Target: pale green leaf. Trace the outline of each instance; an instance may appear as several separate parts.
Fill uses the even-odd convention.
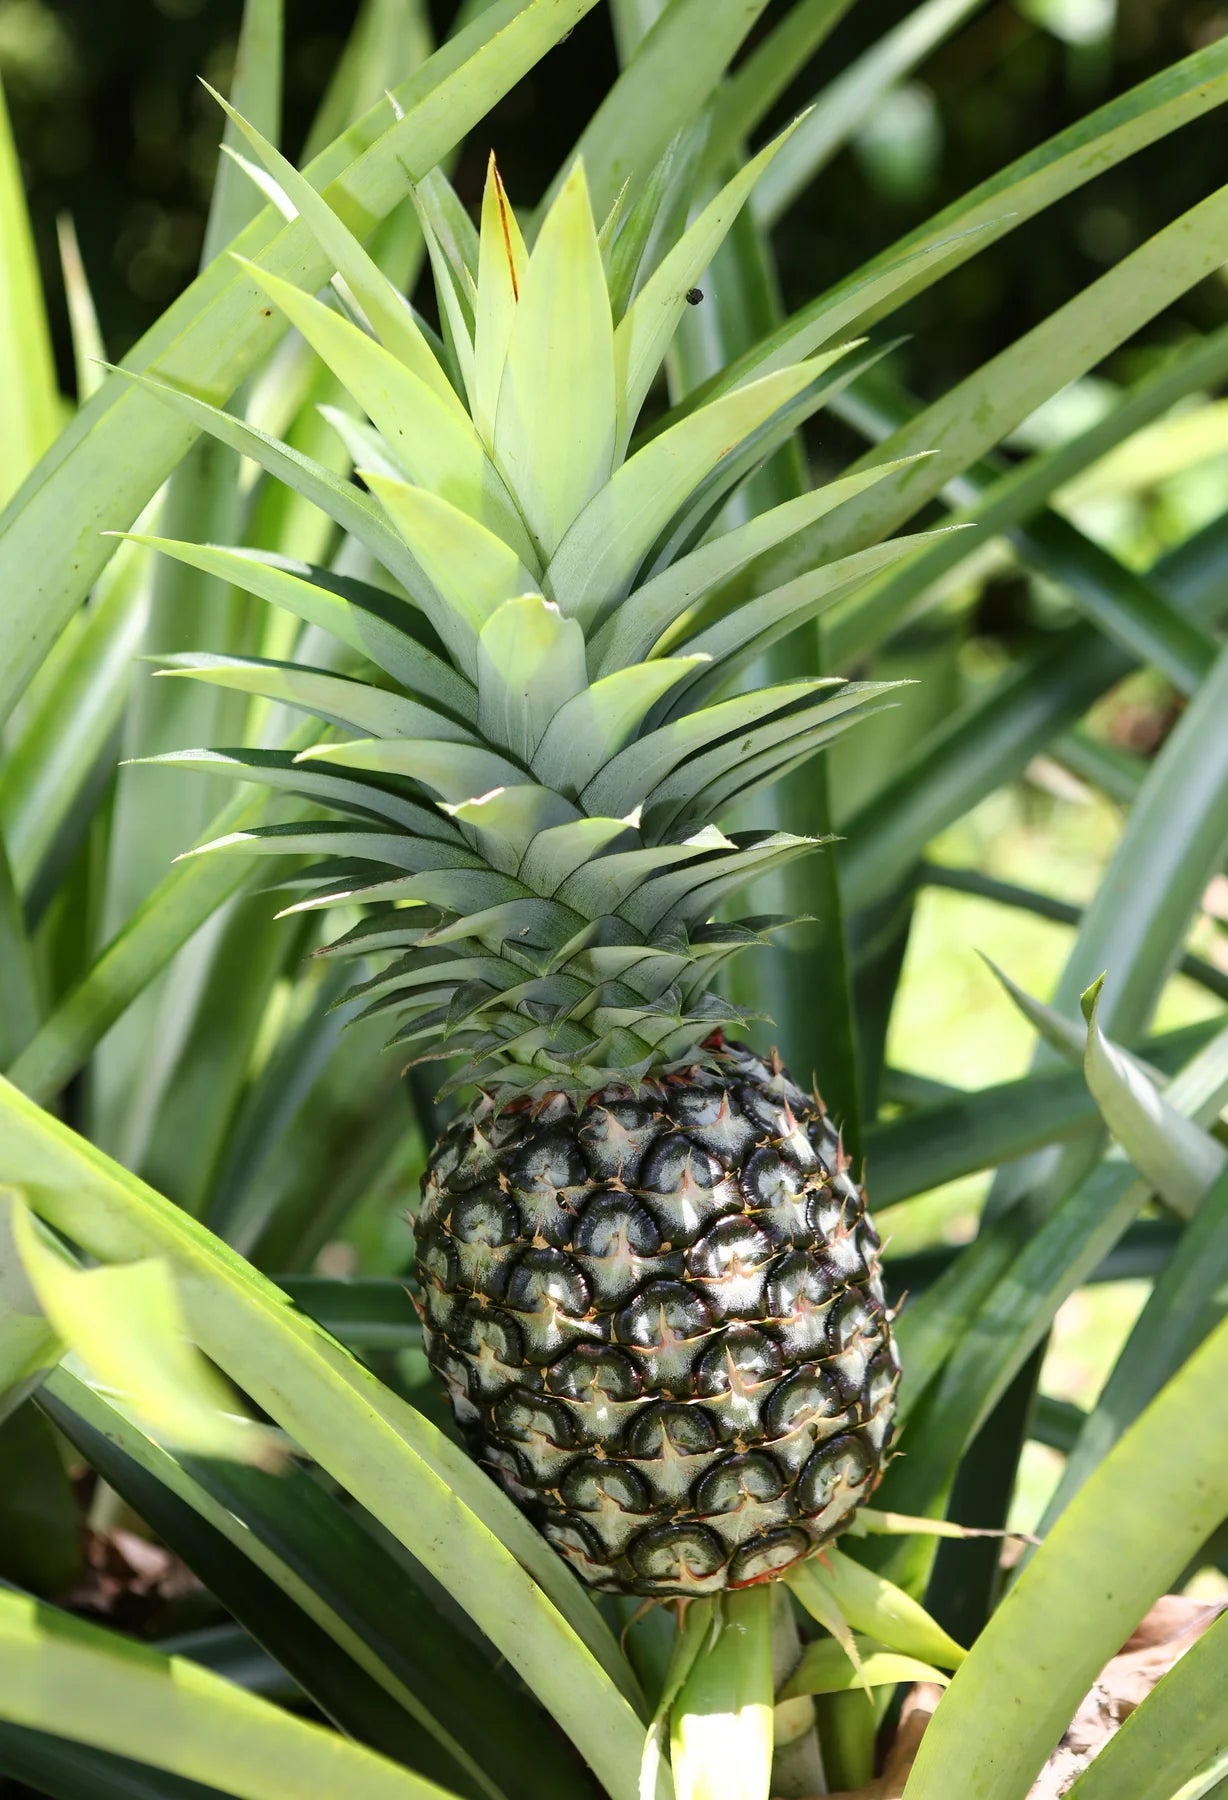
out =
[[[532,564],[535,557],[519,515],[466,413],[454,401],[448,402],[381,345],[319,300],[249,262],[240,262],[247,276],[276,304],[368,414],[411,481],[428,489],[476,519]]]
[[[0,1058],[7,1067],[36,1034],[43,1015],[42,990],[33,936],[27,925],[22,899],[17,887],[4,841],[0,837]]]
[[[350,678],[295,664],[200,653],[157,658],[163,679],[192,679],[240,692],[260,695],[368,736],[397,737],[421,736],[460,743],[474,743],[472,732],[445,715],[404,696]]]
[[[1084,1068],[1088,1086],[1107,1125],[1137,1169],[1168,1205],[1183,1218],[1191,1219],[1208,1190],[1228,1166],[1228,1153],[1216,1139],[1174,1108],[1130,1060],[1108,1040],[1097,1021],[1103,981],[1098,981],[1084,998],[1087,1028]]]
[[[300,215],[320,248],[349,287],[381,343],[446,404],[459,410],[457,398],[406,302],[369,253],[307,179],[272,144],[217,93],[215,97],[280,187],[294,214]]]
[[[445,806],[447,813],[466,829],[491,866],[509,875],[520,873],[522,859],[535,838],[546,832],[578,823],[577,809],[562,796],[546,788],[529,785],[499,788],[457,805]]]
[[[483,441],[493,450],[495,443],[495,420],[507,354],[528,265],[528,255],[521,232],[500,178],[493,151],[490,156],[482,205],[474,341],[473,417]]]
[[[719,1602],[693,1600],[690,1605],[705,1610],[715,1604],[720,1610],[720,1635],[697,1658],[673,1706],[671,1721],[671,1763],[677,1800],[768,1800],[773,1752],[773,1699],[769,1588],[760,1586],[725,1595]]]
[[[966,1770],[980,1800],[1022,1800],[1095,1679],[1160,1594],[1168,1591],[1228,1512],[1228,1324],[1221,1324],[1123,1436],[1062,1514],[963,1662],[924,1737],[907,1787],[908,1800],[950,1800],[952,1767]]]
[[[1179,1657],[1141,1704],[1132,1709],[1069,1788],[1067,1800],[1172,1800],[1187,1800],[1185,1782],[1198,1773],[1209,1759],[1216,1758],[1222,1774],[1225,1749],[1223,1697],[1228,1688],[1228,1613],[1222,1613]],[[1197,1789],[1202,1793],[1213,1792],[1210,1786]]]
[[[549,560],[582,510],[609,479],[614,458],[615,414],[613,330],[608,293],[582,164],[576,164],[547,215],[524,274],[507,348],[495,419],[495,455],[541,550],[543,563]]]
[[[57,387],[49,328],[18,160],[3,92],[0,87],[0,390],[5,396],[5,426],[0,435],[0,505],[7,501],[54,439],[62,424],[63,410]]]
[[[666,635],[663,648],[706,654],[710,659],[711,669],[698,675],[688,688],[684,698],[688,707],[703,704],[746,665],[792,631],[850,592],[871,574],[909,554],[912,547],[937,535],[921,533],[889,540],[817,568],[740,605],[715,622],[689,635],[684,627]]]
[[[803,392],[841,352],[777,372],[725,395],[661,433],[625,462],[577,518],[551,560],[545,577],[547,589],[566,615],[576,617],[587,632],[602,621],[606,611],[624,596],[638,567],[660,533],[700,482],[728,455],[785,404]]]
[[[835,677],[778,684],[759,692],[735,697],[679,719],[646,735],[620,752],[589,785],[583,797],[584,810],[591,815],[623,816],[646,799],[677,766],[709,746],[839,682]]]
[[[223,774],[259,785],[285,789],[315,802],[341,810],[386,818],[417,836],[451,841],[455,836],[444,817],[420,803],[393,792],[370,780],[358,781],[326,773],[297,762],[291,752],[239,749],[229,751],[196,749],[168,753],[148,760],[161,766],[208,774]]]
[[[19,1256],[14,1233],[14,1215],[21,1198],[15,1189],[0,1185],[0,1422],[7,1418],[38,1385],[45,1373],[56,1365],[63,1354],[64,1345],[46,1316]]]
[[[354,1800],[445,1800],[445,1791],[323,1725],[307,1722],[184,1657],[172,1657],[10,1590],[0,1589],[0,1719],[89,1745],[215,1789],[220,1781],[236,1800],[317,1800],[322,1790]]]
[[[239,587],[309,623],[321,627],[364,656],[412,692],[439,703],[469,720],[477,717],[473,687],[449,665],[421,646],[408,629],[415,621],[404,613],[408,603],[381,589],[272,552],[185,543],[134,533],[136,540]]]
[[[920,1681],[946,1686],[949,1676],[929,1662],[888,1650],[869,1636],[857,1640],[858,1664],[854,1665],[840,1644],[833,1638],[815,1640],[805,1646],[800,1660],[779,1693],[779,1701],[810,1694],[862,1691],[866,1687],[889,1686]]]
[[[708,267],[754,187],[797,126],[796,120],[751,159],[713,198],[665,256],[628,307],[614,334],[614,348],[618,427],[616,455],[622,456],[650,387],[686,307],[686,296]]]
[[[268,136],[277,138],[280,127],[283,63],[283,0],[245,0],[235,53],[231,99],[233,106],[247,113]],[[212,188],[200,260],[202,268],[219,256],[261,209],[257,198],[240,178],[228,155],[220,157]],[[236,135],[233,115],[226,120],[222,147],[232,147]],[[215,92],[213,96],[230,115],[231,109]]]
[[[564,619],[555,604],[532,594],[507,600],[492,613],[481,629],[477,650],[478,726],[487,741],[504,746],[518,760],[529,763],[548,726],[565,704],[584,691],[586,681],[584,637],[576,621]]]
[[[56,453],[20,505],[9,508],[0,533],[0,594],[10,609],[18,597],[30,630],[0,629],[0,715],[6,717],[51,644],[89,588],[112,550],[101,530],[127,528],[181,457],[205,421],[199,416],[175,419],[128,379],[109,379],[57,442]],[[346,221],[365,236],[405,197],[407,181],[424,174],[589,10],[595,0],[496,0],[395,91],[393,108],[385,98],[313,163],[307,175]],[[222,403],[265,356],[278,334],[278,323],[262,319],[249,282],[234,265],[219,259],[200,275],[131,353],[128,367],[183,384]],[[267,207],[238,240],[243,253],[302,288],[325,279],[328,267],[301,220],[289,226]]]
[[[596,210],[603,213],[628,179],[634,188],[647,176],[678,132],[697,120],[720,86],[723,75],[765,7],[766,0],[724,0],[715,8],[709,0],[669,0],[669,4],[644,6],[637,2],[634,8],[618,8],[614,17],[626,66],[583,129],[573,154],[564,162],[564,173],[578,156],[588,169]],[[563,178],[562,171],[554,183],[555,190]]]
[[[595,635],[590,646],[590,659],[596,674],[603,675],[643,659],[692,604],[704,598],[758,556],[890,472],[889,463],[828,484],[755,515],[750,520],[709,540],[634,590]]]
[[[601,853],[629,831],[627,820],[596,817],[587,817],[543,830],[527,848],[520,872],[522,878],[534,891],[548,896],[553,895],[564,881],[579,868],[598,867],[602,859]]]
[[[531,761],[535,772],[548,785],[575,798],[633,736],[656,703],[682,679],[705,661],[703,657],[678,657],[636,664],[603,677],[564,703],[548,727]]]
[[[957,1668],[967,1653],[932,1619],[922,1606],[890,1581],[831,1546],[823,1554],[822,1565],[813,1558],[797,1566],[786,1578],[803,1605],[829,1612],[833,1606],[854,1630],[877,1640],[894,1651],[948,1668]]]
[[[164,1259],[154,1258],[90,1270],[79,1268],[31,1213],[22,1194],[9,1191],[12,1238],[37,1299],[52,1329],[106,1387],[121,1395],[156,1434],[180,1448],[209,1456],[268,1465],[277,1461],[275,1439],[267,1430],[242,1416],[237,1398],[189,1341],[172,1271]]]
[[[983,4],[986,0],[928,0],[910,9],[893,29],[875,37],[866,51],[823,89],[818,101],[756,198],[756,217],[766,227],[774,223],[866,119],[888,91]]]
[[[318,823],[257,826],[217,838],[184,853],[187,858],[221,853],[234,856],[286,855],[368,861],[415,875],[446,869],[480,869],[482,860],[461,844],[434,838],[419,839],[400,831],[379,830],[373,822],[325,821]]]
[[[557,892],[560,899],[591,920],[615,913],[649,880],[669,867],[711,857],[716,850],[733,850],[733,842],[714,826],[708,826],[693,838],[677,844],[647,846],[598,856],[592,862],[580,866],[563,881]],[[622,822],[610,821],[623,831],[627,828]],[[637,955],[643,955],[643,947],[637,947]]]
[[[83,1249],[105,1260],[166,1256],[175,1267],[190,1332],[224,1372],[433,1572],[460,1605],[470,1612],[548,1708],[557,1713],[615,1800],[632,1800],[643,1727],[608,1671],[632,1694],[635,1686],[614,1641],[576,1581],[501,1492],[465,1455],[288,1304],[286,1298],[212,1235],[75,1135],[0,1082],[5,1167],[37,1196],[41,1211]]]
[[[406,589],[435,622],[428,582],[403,542],[371,497],[289,444],[273,438],[235,416],[169,384],[125,373],[125,377],[191,422],[194,430],[204,430],[242,455],[250,458],[322,511],[365,547]]]
[[[417,781],[453,805],[486,794],[495,788],[514,786],[531,781],[526,772],[495,752],[468,744],[439,742],[430,738],[359,740],[315,746],[300,753],[299,761],[337,763],[348,769],[369,769],[378,774],[401,775]]]
[[[426,488],[397,482],[364,470],[363,476],[445,602],[451,614],[447,641],[469,677],[477,674],[476,640],[486,622],[503,602],[535,589],[536,579],[515,549],[466,511]]]
[[[70,215],[62,213],[57,221],[58,244],[72,341],[78,405],[83,404],[98,389],[105,376],[105,351],[95,305],[79,247],[75,226]]]
[[[728,77],[717,100],[713,131],[714,143],[721,152],[746,140],[807,64],[851,5],[853,0],[796,0],[767,36],[761,39]]]

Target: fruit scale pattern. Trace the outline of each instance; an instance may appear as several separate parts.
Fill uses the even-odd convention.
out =
[[[831,1121],[780,1067],[733,1043],[708,1046],[718,1066],[601,1090],[578,1102],[562,1092],[476,1109],[444,1134],[428,1166],[417,1232],[426,1349],[473,1452],[590,1586],[653,1597],[703,1594],[769,1579],[836,1536],[879,1479],[899,1374],[881,1282],[878,1240]]]

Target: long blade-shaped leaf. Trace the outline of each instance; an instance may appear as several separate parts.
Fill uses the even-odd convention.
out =
[[[1165,1591],[1228,1512],[1228,1324],[1221,1326],[1125,1435],[1071,1504],[958,1670],[924,1738],[906,1788],[907,1800],[948,1800],[954,1768],[981,1800],[1021,1800],[1105,1662],[1117,1651],[1157,1596]],[[993,1703],[1004,1693],[1013,1699],[1007,1708]]]
[[[5,429],[0,435],[0,500],[7,500],[54,439],[62,420],[48,323],[19,166],[3,91],[0,87],[0,390],[5,396]]]
[[[360,1800],[439,1800],[445,1791],[335,1733],[299,1719],[183,1658],[174,1658],[0,1588],[0,1716],[14,1723],[45,1730],[215,1786],[220,1780],[237,1800],[316,1800],[322,1788]]]
[[[632,1691],[630,1672],[602,1622],[570,1573],[496,1487],[454,1446],[290,1307],[276,1290],[202,1228],[6,1085],[0,1086],[5,1171],[36,1195],[40,1209],[82,1247],[107,1260],[164,1254],[174,1266],[191,1334],[222,1368],[425,1564],[480,1624],[569,1733],[617,1800],[633,1795],[643,1727],[612,1675]]]
[[[126,529],[192,441],[196,430],[185,420],[169,416],[130,383],[112,377],[57,442],[56,450],[0,519],[0,591],[7,605],[21,604],[25,630],[0,629],[0,717],[5,717],[66,620],[107,559],[111,546],[96,534],[105,526]],[[517,80],[593,6],[591,0],[498,0],[397,90],[398,119],[384,100],[310,165],[309,177],[341,215],[365,234],[406,195],[406,171],[424,175]],[[253,368],[275,340],[278,324],[261,318],[245,276],[220,260],[200,275],[131,354],[126,366],[182,382],[221,403]],[[272,272],[303,286],[325,279],[330,269],[303,222],[283,225],[270,206],[241,235],[236,248]]]

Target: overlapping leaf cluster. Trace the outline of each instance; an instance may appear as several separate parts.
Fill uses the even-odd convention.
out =
[[[421,0],[367,0],[296,174],[230,121],[200,276],[109,376],[79,259],[64,236],[79,410],[60,395],[14,149],[0,117],[0,498],[0,1291],[0,1549],[21,1592],[0,1592],[0,1773],[67,1800],[166,1793],[426,1800],[441,1791],[503,1800],[822,1791],[856,1787],[869,1778],[878,1715],[860,1690],[956,1667],[908,1791],[1021,1800],[1094,1675],[1154,1597],[1221,1555],[1213,1532],[1228,1508],[1224,971],[1189,926],[1228,850],[1227,513],[1129,568],[1086,493],[1153,515],[1147,483],[1222,444],[1228,329],[1199,330],[1228,248],[1228,191],[1208,192],[948,391],[916,400],[879,343],[816,362],[1055,204],[1096,205],[1099,179],[1145,181],[1137,152],[1213,128],[1228,91],[1228,40],[1208,41],[967,191],[879,254],[785,316],[776,300],[771,231],[892,88],[978,11],[978,0],[923,0],[851,62],[829,38],[847,0],[467,0],[437,52]],[[706,942],[703,907],[647,954],[634,907],[760,844],[706,845],[695,801],[583,800],[581,743],[618,762],[746,686],[813,690],[683,756],[663,779],[845,695],[822,678],[860,669],[925,676],[899,706],[756,802],[803,840],[755,908],[822,921],[722,974],[734,999],[759,1005],[864,1152],[901,1312],[903,1454],[822,1580],[751,1591],[684,1625],[605,1612],[438,1425],[404,1281],[403,1202],[435,1128],[425,1086],[376,1054],[386,1007],[433,1054],[451,1030],[480,1071],[484,1036],[552,1082],[634,1038],[706,1031],[701,981],[739,946]],[[887,1058],[888,1028],[918,996],[907,922],[935,887],[1058,922],[1070,959],[1049,1009],[1028,1007],[1050,1042],[1030,1074],[964,1092]],[[588,11],[610,16],[623,68],[553,179],[530,255],[491,186],[484,244],[445,179],[461,146],[503,141],[490,111]],[[1118,847],[1091,902],[951,863],[947,827],[1022,778],[1040,752],[1126,811]],[[116,1495],[201,1579],[199,1631],[163,1614],[155,1648],[63,1612],[82,1572],[80,1498],[65,1463],[95,1472],[102,1523]],[[1136,1713],[1077,1793],[1204,1792],[1225,1773],[1218,1729],[1228,1646],[1222,1622]],[[547,851],[593,812],[621,828],[589,865],[614,878],[624,855],[658,857],[590,918],[560,885],[531,895],[512,932],[412,884],[520,881],[528,864],[484,783],[532,810],[547,791],[576,813],[533,835]],[[542,630],[583,647],[583,684],[548,697],[564,710],[606,690],[628,709],[578,723],[547,778],[528,706],[484,719],[481,638],[503,609],[522,666]],[[1129,1274],[1151,1291],[1103,1390],[1086,1412],[1032,1379],[1053,1317],[1077,1289]],[[742,422],[625,576],[635,519],[595,523],[638,459],[682,425],[728,399]],[[1005,1523],[1029,1438],[1066,1458],[1036,1549],[1003,1598],[998,1546],[883,1532],[919,1511]],[[989,566],[1062,594],[1070,613],[966,683],[959,671]],[[1090,709],[1141,662],[1188,699],[1154,758],[1107,744]],[[276,143],[281,0],[247,0],[232,100]],[[1110,410],[1051,449],[1004,459],[996,447],[1052,395],[1097,367]],[[1001,1165],[972,1245],[949,1243],[939,1184]],[[747,150],[795,80],[817,104],[768,165]],[[368,924],[312,965],[329,894],[370,892]],[[513,341],[548,244],[562,274],[537,301],[563,362]],[[1202,987],[1197,1021],[1156,1035],[1153,1014],[1175,968]],[[281,848],[306,906],[280,924],[260,883]],[[343,748],[417,741],[415,773],[379,772]],[[200,779],[129,763],[190,743],[255,747],[195,753]],[[932,518],[967,527],[896,561],[890,534]],[[774,595],[812,624],[773,643],[751,610]],[[383,429],[407,391],[434,424],[413,447]],[[213,666],[152,682],[137,653],[171,662],[188,645],[210,650]],[[403,303],[434,258],[442,338]],[[749,425],[756,390],[791,368],[802,385]],[[710,221],[703,305],[684,301],[702,254],[689,219]],[[630,986],[647,1026],[596,1026]],[[514,673],[492,630],[486,706]],[[340,1242],[358,1276],[314,1273],[322,1245]],[[337,1012],[355,955],[377,983]],[[593,508],[592,557],[561,553]],[[610,345],[591,383],[574,340]],[[1077,1000],[1108,969],[1089,1033]],[[545,396],[556,427],[535,437],[527,413]],[[171,858],[204,836],[237,853]],[[825,400],[840,427],[795,430]],[[457,534],[503,561],[458,560]],[[669,685],[635,711],[651,666]],[[464,768],[448,793],[421,778]]]
[[[814,677],[730,695],[744,666],[866,575],[914,547],[911,538],[834,560],[787,582],[738,594],[729,584],[759,557],[872,485],[887,468],[859,472],[723,531],[713,527],[725,501],[836,384],[843,349],[826,350],[729,386],[660,431],[632,436],[691,290],[782,140],[762,151],[670,242],[658,229],[679,200],[663,179],[596,228],[580,161],[547,211],[530,255],[492,159],[478,235],[469,243],[435,182],[416,194],[447,334],[437,341],[320,196],[251,126],[238,122],[265,167],[255,172],[288,216],[301,215],[336,270],[337,307],[249,264],[259,301],[277,305],[345,386],[366,419],[330,412],[367,489],[358,491],[188,396],[159,388],[171,404],[317,499],[366,549],[383,585],[253,552],[141,539],[331,632],[362,659],[362,671],[214,655],[175,655],[166,672],[280,702],[322,721],[328,734],[304,749],[186,753],[175,760],[295,790],[329,818],[238,833],[205,848],[314,857],[293,879],[309,892],[291,911],[356,900],[374,908],[330,953],[392,958],[357,994],[399,1021],[394,1039],[425,1057],[467,1056],[457,1080],[527,1087],[564,1078],[578,1086],[695,1061],[706,1036],[746,1015],[710,987],[719,966],[787,920],[713,921],[714,912],[745,883],[815,848],[815,840],[786,832],[724,832],[711,823],[802,763],[866,712],[887,686]]]

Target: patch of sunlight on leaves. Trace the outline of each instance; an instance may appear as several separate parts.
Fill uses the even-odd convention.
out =
[[[938,1244],[962,1245],[971,1241],[992,1174],[987,1172],[963,1177],[886,1209],[878,1221],[891,1256],[901,1257]],[[870,1200],[873,1207],[873,1164],[867,1172]]]
[[[1184,1596],[1203,1603],[1212,1604],[1228,1603],[1228,1575],[1213,1565],[1207,1565],[1197,1570],[1181,1590]]]
[[[1042,1518],[1060,1480],[1065,1464],[1065,1457],[1048,1446],[1029,1439],[1023,1447],[1007,1522],[1008,1530],[1029,1533],[1034,1531]]]
[[[1151,1290],[1147,1280],[1122,1280],[1080,1289],[1065,1302],[1058,1312],[1042,1371],[1041,1388],[1054,1398],[1069,1400],[1087,1410],[1094,1404]]]
[[[1052,1398],[1071,1401],[1086,1411],[1094,1405],[1151,1290],[1149,1281],[1127,1280],[1100,1284],[1077,1291],[1059,1308],[1039,1379],[1041,1390]],[[1011,1530],[1034,1531],[1053,1495],[1064,1467],[1064,1457],[1050,1447],[1030,1441],[1023,1452],[1009,1520]]]
[[[1021,1016],[1012,1015],[978,951],[1001,965],[1030,993],[1051,994],[1071,945],[1071,928],[995,902],[944,890],[926,889],[919,898],[888,1045],[891,1064],[974,1089],[1023,1075],[1030,1065],[1036,1037]],[[966,867],[1083,905],[1094,894],[1121,831],[1121,810],[1089,790],[1087,799],[1060,799],[1023,782],[993,794],[930,847],[933,860]],[[1185,977],[1172,978],[1156,1012],[1156,1029],[1165,1030],[1217,1015],[1221,1003]],[[1209,956],[1215,953],[1216,927],[1202,919],[1191,934],[1191,948]]]

